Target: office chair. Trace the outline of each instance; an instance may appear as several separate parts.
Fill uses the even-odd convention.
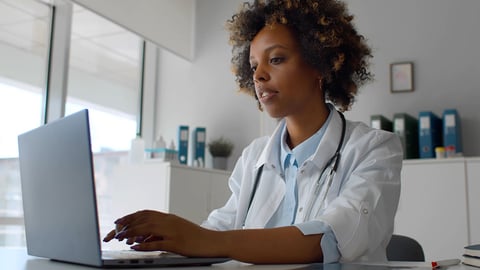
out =
[[[386,251],[388,261],[425,261],[423,249],[421,245],[414,239],[407,236],[393,234],[391,239],[388,245]]]

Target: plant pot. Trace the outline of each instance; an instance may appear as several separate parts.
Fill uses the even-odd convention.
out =
[[[228,158],[226,157],[212,157],[212,164],[214,169],[225,170],[227,169],[227,164]]]

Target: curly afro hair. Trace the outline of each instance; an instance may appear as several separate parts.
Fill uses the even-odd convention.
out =
[[[359,87],[371,80],[373,76],[368,69],[371,50],[367,44],[364,37],[358,34],[352,22],[353,16],[348,13],[345,3],[335,0],[256,0],[252,3],[246,2],[241,6],[241,10],[227,21],[227,29],[230,33],[230,43],[232,47],[232,67],[240,91],[248,93],[258,99],[255,93],[252,70],[249,62],[251,42],[260,30],[269,25],[276,24],[282,24],[287,26],[292,30],[300,45],[305,61],[322,73],[322,87],[324,91],[325,99],[333,103],[342,111],[348,110],[353,103]]]

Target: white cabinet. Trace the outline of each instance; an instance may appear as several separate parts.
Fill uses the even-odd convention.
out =
[[[435,260],[461,256],[464,246],[473,242],[478,243],[480,235],[480,206],[478,194],[480,190],[480,160],[460,158],[440,160],[405,160],[402,172],[402,185],[399,206],[395,220],[395,233],[410,236],[416,239],[423,247],[427,260]]]
[[[132,165],[125,165],[117,167],[111,177],[112,182],[109,186],[112,214],[118,216],[144,209],[151,209],[173,213],[199,224],[206,218],[210,211],[223,205],[229,197],[228,178],[231,174],[225,171],[197,168],[165,162],[153,161],[148,161],[142,164]]]
[[[467,184],[467,189],[468,203],[470,231],[469,231],[471,243],[480,243],[480,158],[472,158],[466,160]]]

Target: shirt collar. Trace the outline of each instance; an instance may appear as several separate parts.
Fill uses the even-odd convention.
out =
[[[297,146],[292,150],[288,145],[286,140],[287,138],[287,132],[286,125],[283,125],[282,131],[281,133],[279,145],[281,165],[282,171],[284,171],[286,162],[288,162],[288,158],[292,159],[292,158],[296,161],[297,165],[301,165],[310,157],[314,154],[323,136],[332,117],[332,108],[333,107],[329,106],[329,114],[325,122],[319,130],[318,130],[310,137]],[[289,157],[289,154],[293,156]]]

